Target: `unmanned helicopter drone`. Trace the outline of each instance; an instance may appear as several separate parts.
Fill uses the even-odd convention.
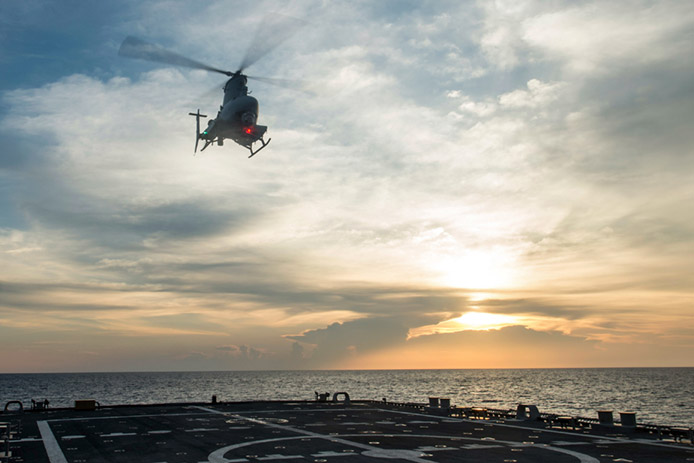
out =
[[[267,146],[271,139],[263,139],[268,127],[258,124],[259,105],[257,99],[249,95],[247,80],[252,79],[281,86],[291,86],[291,81],[244,75],[243,71],[268,53],[292,35],[305,24],[302,20],[278,14],[272,14],[265,17],[237,70],[233,72],[220,69],[210,66],[134,37],[129,36],[122,42],[119,52],[120,56],[157,62],[220,73],[230,77],[224,86],[224,97],[216,118],[209,120],[206,128],[200,132],[200,118],[208,117],[199,111],[189,114],[196,117],[196,131],[195,152],[197,152],[199,140],[205,140],[201,152],[215,141],[221,147],[225,138],[232,140],[250,151],[249,159]],[[262,145],[254,150],[253,145],[258,142]]]

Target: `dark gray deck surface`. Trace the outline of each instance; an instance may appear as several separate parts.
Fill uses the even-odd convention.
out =
[[[668,443],[637,434],[619,435],[619,428],[602,430],[602,435],[546,427],[542,424],[514,421],[471,420],[432,415],[405,408],[382,407],[373,403],[354,402],[350,405],[312,402],[255,402],[222,404],[186,404],[106,407],[93,411],[51,410],[0,415],[0,421],[13,423],[17,431],[10,443],[11,463],[89,463],[94,462],[175,463],[272,461],[283,462],[483,462],[487,463],[540,462],[566,463],[625,462],[679,462],[694,461],[694,447],[684,444]]]

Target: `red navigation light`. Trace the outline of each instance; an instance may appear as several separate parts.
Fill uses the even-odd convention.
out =
[[[244,130],[246,134],[251,134],[252,132],[252,128],[248,127],[250,128],[245,128]]]

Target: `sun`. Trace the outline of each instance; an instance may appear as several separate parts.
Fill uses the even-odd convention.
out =
[[[436,260],[431,266],[438,275],[437,279],[440,283],[450,287],[470,289],[487,289],[502,288],[512,286],[514,282],[514,259],[510,254],[499,249],[490,249],[486,250],[469,250],[457,255],[444,256]]]
[[[450,321],[459,325],[462,329],[477,330],[482,330],[495,329],[505,326],[513,325],[518,322],[517,318],[509,315],[497,314],[471,311],[466,313],[459,317],[451,320]]]
[[[479,331],[497,329],[521,323],[520,317],[508,315],[473,311],[469,311],[459,317],[443,321],[433,325],[428,325],[410,329],[408,334],[408,338],[412,338],[424,335],[452,333],[468,330]]]

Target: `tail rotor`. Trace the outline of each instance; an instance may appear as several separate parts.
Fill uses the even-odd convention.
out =
[[[189,115],[197,117],[196,118],[196,129],[195,146],[194,153],[198,152],[197,151],[199,140],[201,138],[200,129],[200,119],[201,117],[206,118],[207,116],[200,113],[199,108],[196,113],[189,113]]]

